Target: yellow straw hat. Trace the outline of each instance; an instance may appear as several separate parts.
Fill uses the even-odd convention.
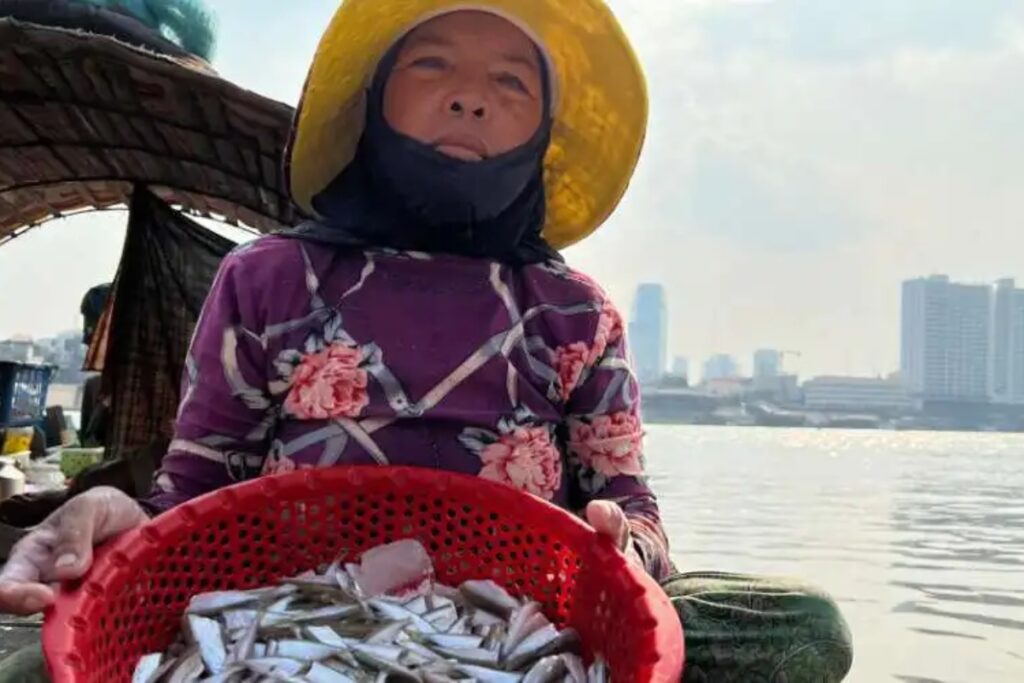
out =
[[[285,155],[287,180],[292,198],[300,207],[313,214],[312,200],[352,161],[365,121],[365,92],[384,53],[410,30],[434,17],[457,10],[490,11],[515,23],[543,47],[552,65],[556,96],[552,140],[545,161],[547,212],[544,236],[553,247],[564,248],[582,239],[599,227],[617,206],[634,171],[646,130],[648,106],[644,77],[636,56],[616,19],[602,0],[391,0],[344,0],[321,39],[310,70]]]

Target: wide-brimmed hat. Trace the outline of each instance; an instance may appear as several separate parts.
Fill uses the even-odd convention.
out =
[[[295,204],[313,214],[312,200],[352,161],[365,121],[367,87],[383,55],[408,32],[429,19],[458,10],[490,11],[515,23],[542,47],[551,62],[555,92],[552,140],[545,161],[547,212],[544,236],[555,248],[564,248],[586,237],[604,222],[620,201],[634,170],[645,136],[648,108],[646,85],[640,65],[616,18],[602,0],[392,0],[344,0],[318,45],[296,116],[286,155],[286,180]]]

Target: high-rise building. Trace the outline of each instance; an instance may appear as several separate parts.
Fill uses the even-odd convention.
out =
[[[639,381],[643,384],[657,382],[665,374],[667,367],[667,339],[668,325],[666,299],[664,287],[659,284],[646,283],[639,286],[636,293],[629,330],[630,342]]]
[[[704,365],[703,382],[736,378],[740,375],[738,365],[732,356],[725,354],[716,354],[707,360]]]
[[[689,363],[688,359],[682,356],[675,356],[672,367],[672,372],[673,376],[683,378],[689,378]]]
[[[991,288],[985,285],[967,285],[950,282],[948,276],[940,276],[904,281],[902,293],[901,374],[911,394],[925,400],[983,401],[989,398],[991,307]]]
[[[778,350],[762,349],[754,352],[754,370],[753,375],[755,380],[760,379],[765,379],[777,377],[780,373],[781,367],[781,354]]]
[[[1014,280],[1006,279],[997,282],[992,292],[990,337],[991,343],[989,378],[989,385],[992,400],[999,403],[1024,403],[1024,290],[1016,288]]]

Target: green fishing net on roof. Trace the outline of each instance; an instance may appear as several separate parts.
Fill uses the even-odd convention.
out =
[[[214,15],[201,0],[69,0],[70,2],[98,7],[130,16],[148,26],[190,53],[208,61],[213,57],[216,40],[216,23]]]

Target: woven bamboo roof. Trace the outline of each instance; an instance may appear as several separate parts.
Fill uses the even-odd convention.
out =
[[[126,203],[134,183],[144,184],[172,205],[267,232],[300,219],[284,190],[281,159],[294,109],[245,90],[219,77],[202,61],[161,56],[108,37],[0,18],[0,244],[29,227],[69,213]]]

